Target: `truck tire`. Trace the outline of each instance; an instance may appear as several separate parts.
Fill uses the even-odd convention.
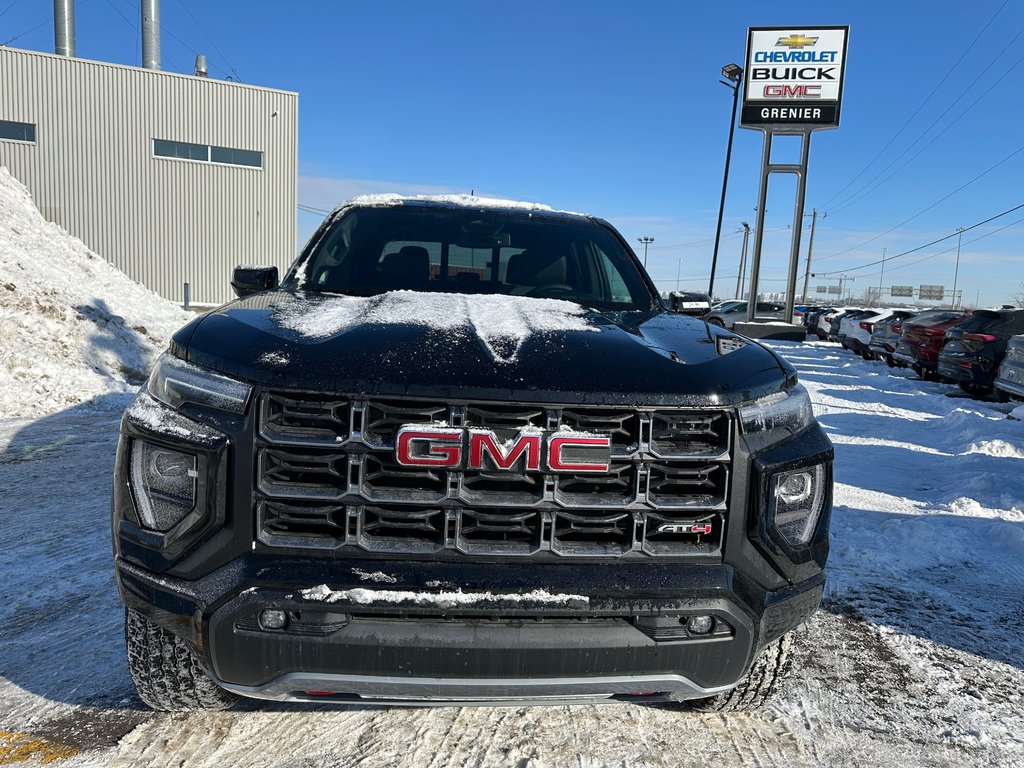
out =
[[[217,686],[202,669],[195,654],[186,642],[135,611],[125,608],[125,637],[129,669],[138,694],[144,703],[154,710],[165,711],[221,710],[229,707],[237,700],[237,696]]]
[[[701,712],[746,712],[759,710],[772,700],[781,688],[789,673],[793,644],[791,635],[787,634],[768,645],[753,663],[746,677],[734,688],[726,692],[707,698],[691,700],[685,703],[690,709]]]

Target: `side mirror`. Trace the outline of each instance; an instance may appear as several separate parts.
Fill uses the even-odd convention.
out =
[[[277,288],[279,284],[278,268],[274,266],[237,266],[233,271],[231,286],[238,297],[244,297],[253,294]]]

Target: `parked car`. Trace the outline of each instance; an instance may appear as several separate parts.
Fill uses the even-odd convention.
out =
[[[843,314],[846,310],[845,308],[837,307],[829,310],[821,314],[818,319],[815,328],[813,329],[817,336],[822,340],[829,340],[831,324],[837,315]]]
[[[870,352],[887,363],[891,367],[898,366],[902,367],[906,364],[895,360],[892,356],[901,335],[903,322],[917,316],[916,312],[912,310],[895,310],[890,315],[876,320],[873,325],[869,347]]]
[[[731,330],[736,322],[746,322],[748,302],[744,301],[708,313],[703,319],[707,322],[719,326],[727,328]],[[757,302],[755,317],[760,320],[785,320],[785,305],[775,302]]]
[[[875,320],[885,317],[886,311],[878,309],[864,309],[852,317],[844,318],[844,325],[841,331],[841,341],[849,349],[867,359],[872,359],[872,355],[869,349],[872,329]]]
[[[994,386],[997,391],[1017,399],[1024,399],[1024,335],[1018,335],[1011,338],[1007,344],[1007,351],[999,370],[998,376],[994,382]]]
[[[833,317],[829,332],[829,340],[842,344],[845,336],[843,328],[843,322],[851,319],[859,314],[863,310],[860,308],[847,308],[844,312]]]
[[[670,308],[677,313],[697,317],[701,317],[711,310],[711,297],[707,294],[699,292],[673,291],[670,295],[669,300]]]
[[[955,382],[965,391],[974,394],[987,394],[991,391],[1001,363],[1006,354],[1008,340],[1017,334],[1024,334],[1024,310],[976,310],[972,316],[946,331],[944,344],[938,356],[938,371],[940,376]]]
[[[834,307],[830,306],[821,306],[808,309],[804,315],[804,324],[810,333],[817,333],[817,326],[819,318],[824,314],[828,312],[834,311]]]
[[[893,359],[907,364],[922,378],[928,380],[937,380],[938,354],[943,345],[945,331],[961,322],[969,316],[968,312],[956,310],[939,310],[928,312],[903,323],[901,337],[893,354]]]

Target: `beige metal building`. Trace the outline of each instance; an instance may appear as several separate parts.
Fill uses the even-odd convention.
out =
[[[187,281],[193,303],[219,303],[231,297],[230,272],[237,263],[277,264],[283,270],[296,255],[297,93],[174,73],[0,47],[0,163],[28,187],[45,218],[56,222],[129,275],[168,298],[180,302]]]

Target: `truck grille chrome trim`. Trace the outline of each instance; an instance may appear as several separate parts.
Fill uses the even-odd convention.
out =
[[[440,403],[406,399],[347,399],[331,396],[265,393],[260,397],[255,488],[259,540],[270,547],[427,555],[443,552],[453,555],[662,558],[720,557],[728,498],[733,417],[729,410],[650,409],[486,403]],[[450,469],[399,465],[394,456],[394,433],[408,424],[436,425],[442,423],[455,428],[572,430],[611,436],[611,464],[607,473],[552,473],[514,469],[510,471]]]

